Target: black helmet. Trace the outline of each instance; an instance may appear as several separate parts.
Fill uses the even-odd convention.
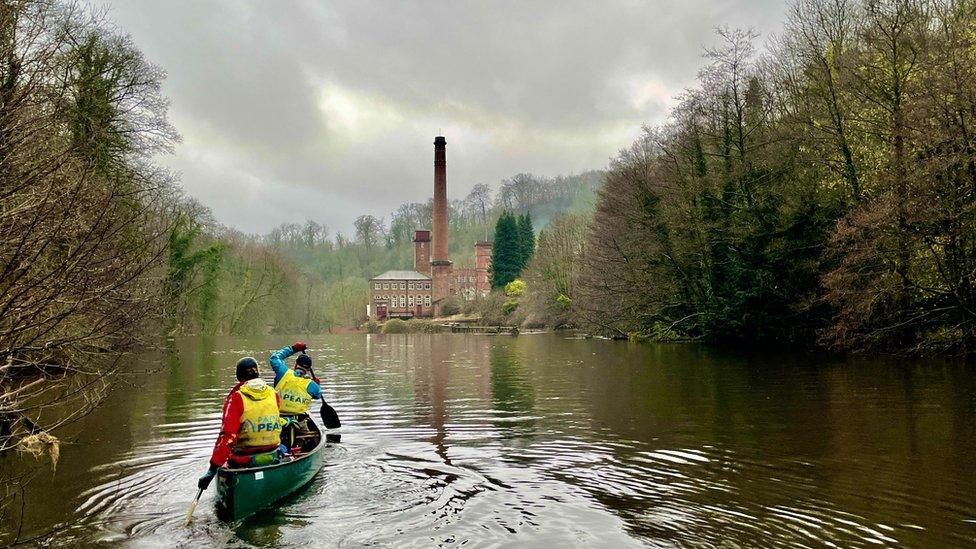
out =
[[[236,367],[236,374],[237,380],[242,382],[259,377],[257,361],[251,357],[244,357],[237,362]]]
[[[303,353],[297,357],[296,362],[296,368],[306,369],[310,369],[312,364],[311,358],[306,354]]]

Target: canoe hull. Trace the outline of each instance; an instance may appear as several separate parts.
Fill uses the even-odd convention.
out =
[[[325,437],[321,437],[318,445],[310,452],[301,458],[291,462],[255,468],[239,469],[218,469],[216,507],[218,519],[225,521],[236,521],[241,520],[293,493],[310,482],[321,468],[323,456],[321,449],[325,442]]]

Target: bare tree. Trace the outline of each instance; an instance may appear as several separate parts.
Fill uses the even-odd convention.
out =
[[[99,405],[125,351],[140,343],[145,328],[160,316],[168,233],[183,207],[172,187],[169,175],[151,164],[150,157],[171,147],[177,136],[165,119],[166,103],[160,92],[162,71],[145,61],[128,38],[113,34],[104,23],[79,4],[46,1],[0,2],[0,454],[16,449],[58,457],[56,431]],[[16,534],[0,529],[0,543],[16,540]],[[9,510],[0,501],[0,516]],[[10,524],[3,515],[0,524]]]
[[[466,208],[472,216],[477,216],[482,224],[488,224],[487,213],[491,206],[491,189],[489,185],[485,184],[476,184],[464,200]]]

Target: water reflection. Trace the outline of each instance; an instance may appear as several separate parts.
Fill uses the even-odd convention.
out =
[[[533,414],[535,399],[531,381],[513,348],[512,341],[508,340],[492,346],[488,350],[488,360],[491,366],[491,391],[493,407],[492,414],[492,424],[499,428],[502,438],[523,437],[531,437],[535,421]]]
[[[56,543],[151,541],[165,546],[197,543],[265,545],[519,545],[530,544],[618,546],[732,544],[769,546],[894,544],[917,545],[964,545],[976,542],[976,384],[971,366],[946,363],[909,364],[861,359],[841,362],[814,356],[738,355],[691,346],[645,345],[544,336],[373,335],[316,338],[309,342],[327,397],[343,418],[341,439],[332,439],[326,466],[312,484],[271,511],[240,524],[219,524],[206,497],[188,531],[178,525],[218,428],[220,402],[233,382],[233,364],[244,354],[262,358],[283,344],[281,338],[185,338],[158,357],[158,373],[128,377],[109,403],[75,432],[77,443],[65,448],[58,474],[35,485],[37,493],[65,495],[29,503],[27,531],[38,532],[61,523]]]

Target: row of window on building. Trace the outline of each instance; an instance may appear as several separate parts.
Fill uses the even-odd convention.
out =
[[[393,281],[392,283],[386,282],[382,283],[378,282],[374,282],[374,290],[396,290],[399,285],[399,290],[407,290],[405,289],[414,290],[414,289],[421,290],[431,290],[431,284],[429,281],[425,282],[404,282],[402,281],[398,283]]]
[[[398,296],[394,295],[383,295],[382,299],[389,301],[391,307],[411,307],[422,304],[428,308],[431,304],[431,295],[422,296],[418,295],[416,297],[412,296],[400,295],[398,305]]]
[[[466,277],[462,276],[457,276],[456,279],[458,283],[464,283],[466,278],[468,283],[473,283],[475,282],[475,277],[473,276]]]

